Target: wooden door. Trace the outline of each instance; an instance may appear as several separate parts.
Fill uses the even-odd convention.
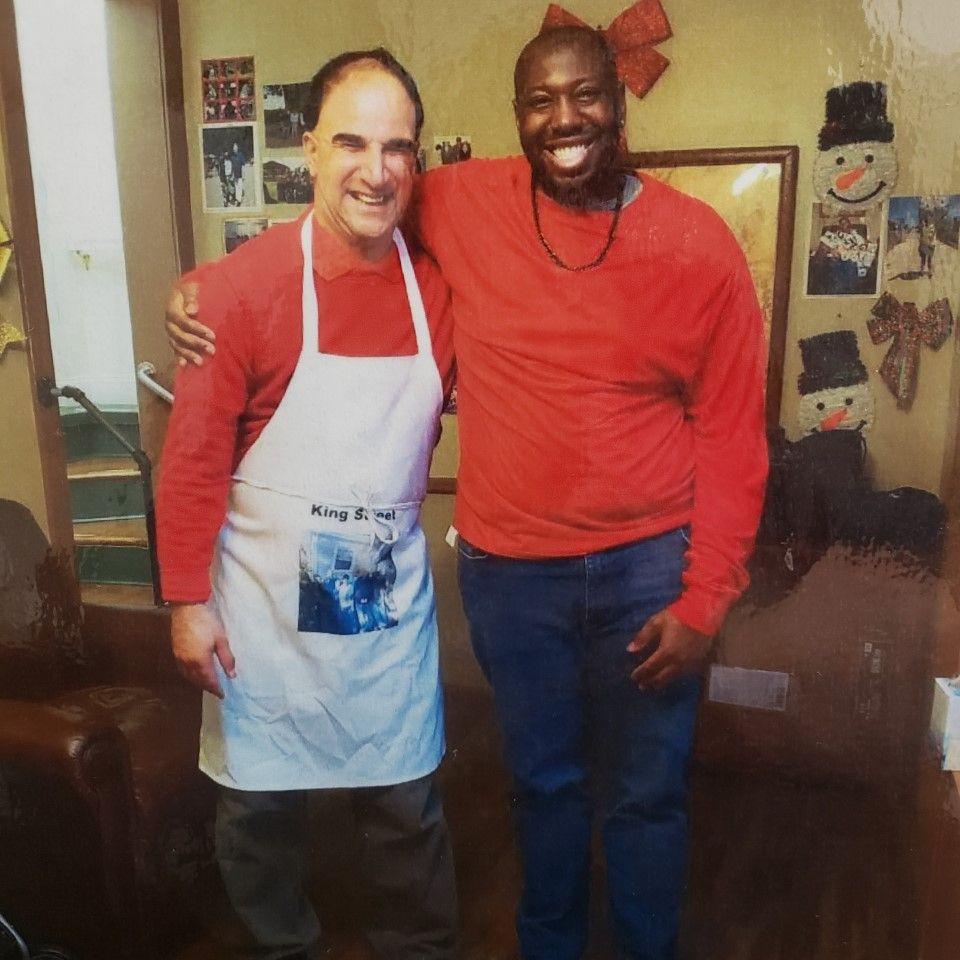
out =
[[[166,294],[172,280],[193,265],[193,242],[190,212],[177,0],[107,0],[107,23],[122,222],[135,362],[153,364],[159,380],[170,388],[174,366],[161,321]],[[138,385],[141,443],[153,463],[158,465],[170,406],[150,391]]]

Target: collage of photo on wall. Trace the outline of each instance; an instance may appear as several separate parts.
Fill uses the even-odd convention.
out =
[[[471,159],[472,155],[472,144],[471,137],[463,134],[455,135],[438,136],[434,137],[434,152],[438,155],[434,158],[442,165],[447,165]]]
[[[254,124],[249,124],[201,126],[201,152],[203,159],[202,177],[203,211],[252,212],[260,209],[258,175],[258,153]]]
[[[265,206],[310,204],[313,194],[310,172],[300,148],[305,130],[304,109],[311,82],[263,84],[263,149],[276,152],[261,157],[256,125],[252,121],[257,117],[255,57],[251,56],[201,60],[202,108],[201,139],[203,208],[205,212],[257,213]],[[435,136],[432,157],[421,147],[417,157],[417,172],[422,172],[431,164],[451,165],[473,157],[472,138],[464,134]],[[225,221],[222,230],[223,249],[228,253],[279,220],[251,219]]]
[[[827,297],[846,296],[876,297],[879,292],[883,222],[883,210],[879,205],[862,212],[833,211],[823,203],[814,203],[812,208],[806,291],[806,295]]]
[[[884,83],[859,81],[832,88],[826,94],[826,120],[818,134],[818,153],[814,161],[813,178],[816,197],[812,210],[805,294],[811,297],[868,297],[875,300],[864,322],[872,344],[888,346],[877,372],[901,411],[910,411],[917,394],[922,351],[940,349],[953,331],[953,316],[949,296],[960,272],[960,195],[891,196],[899,173],[894,145],[894,127],[887,114],[887,92]],[[812,429],[820,436],[833,422],[830,414]],[[833,334],[823,334],[825,345]]]
[[[960,195],[945,196],[909,197],[892,197],[889,201],[885,263],[885,276],[888,281],[930,279],[953,276],[960,267]]]
[[[270,224],[266,218],[251,219],[223,220],[223,252],[227,254],[231,253],[241,245],[264,232]]]
[[[305,127],[303,109],[310,87],[309,81],[300,83],[264,84],[262,88],[263,94],[264,144],[267,149],[289,149],[301,147]]]
[[[256,115],[254,58],[250,56],[225,59],[202,60],[201,65],[203,123],[231,123],[254,120]]]
[[[264,160],[262,167],[264,200],[266,205],[281,204],[309,204],[312,199],[312,183],[308,167],[302,153],[293,155],[274,157]]]

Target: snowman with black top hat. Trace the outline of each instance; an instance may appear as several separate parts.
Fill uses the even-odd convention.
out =
[[[891,193],[898,176],[898,164],[893,145],[894,127],[887,115],[886,86],[878,82],[857,81],[830,89],[826,95],[826,121],[820,131],[818,141],[819,151],[814,162],[814,183],[816,194],[826,207],[835,211],[859,212],[883,202]]]
[[[908,551],[923,563],[935,563],[942,545],[944,506],[933,493],[911,487],[877,491],[866,471],[866,434],[874,424],[875,402],[867,369],[860,358],[855,331],[838,330],[799,340],[803,369],[798,378],[800,398],[796,420],[803,435],[796,442],[786,444],[780,452],[776,482],[779,516],[781,543],[787,544],[798,561],[796,572],[803,573],[832,543],[840,542],[861,547],[886,546],[896,551]]]
[[[798,388],[801,395],[797,418],[803,436],[837,431],[860,433],[872,427],[875,414],[875,400],[868,383],[868,371],[860,359],[856,334],[851,330],[839,330],[799,340],[804,369],[798,377]]]

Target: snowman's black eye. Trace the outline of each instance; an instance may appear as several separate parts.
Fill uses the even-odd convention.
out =
[[[838,166],[843,165],[845,162],[845,158],[842,156],[838,156],[835,161]]]
[[[854,403],[853,398],[848,397],[846,398],[845,399],[845,405],[850,406]]]
[[[864,159],[866,163],[870,164],[874,162],[874,155],[872,154],[866,154]]]
[[[816,408],[822,412],[825,408],[825,404],[822,402],[820,402],[816,404]]]

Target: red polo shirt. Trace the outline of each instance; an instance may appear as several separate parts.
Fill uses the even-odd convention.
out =
[[[224,520],[231,473],[274,413],[288,386],[302,348],[302,258],[300,246],[301,217],[294,223],[276,225],[215,264],[204,265],[198,273],[202,321],[216,332],[216,353],[199,367],[191,365],[178,372],[175,387],[175,401],[165,440],[157,502],[158,548],[164,599],[198,603],[209,596],[209,568],[216,538]],[[416,354],[416,340],[397,250],[371,264],[314,222],[314,276],[320,315],[318,346],[322,352],[348,356],[399,356]],[[447,394],[453,382],[452,321],[447,288],[430,258],[412,249],[411,253],[427,315],[434,355]],[[322,403],[322,385],[318,385],[318,405]]]

